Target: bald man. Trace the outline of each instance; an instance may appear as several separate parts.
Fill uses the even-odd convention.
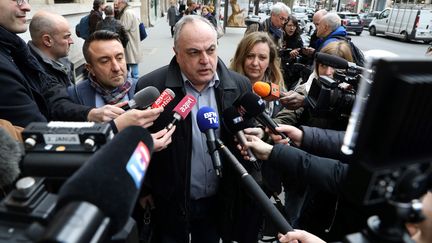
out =
[[[30,23],[29,29],[32,40],[27,43],[32,53],[38,60],[48,74],[53,76],[62,84],[66,86],[66,87],[75,82],[73,72],[73,65],[67,58],[70,49],[70,45],[74,43],[71,34],[69,23],[64,17],[55,13],[44,11],[38,11],[33,17]]]

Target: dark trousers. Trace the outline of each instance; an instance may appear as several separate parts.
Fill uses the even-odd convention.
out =
[[[190,226],[189,230],[191,243],[218,243],[220,239],[217,229],[217,207],[217,202],[216,197],[209,197],[196,200],[191,200],[190,209]],[[176,239],[175,237],[165,234],[161,236],[161,243],[182,243],[185,241],[182,239]]]
[[[171,28],[171,35],[173,38],[174,32],[174,25],[169,27]]]

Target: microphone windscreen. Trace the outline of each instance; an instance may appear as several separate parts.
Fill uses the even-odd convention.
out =
[[[147,87],[139,91],[134,95],[133,99],[134,99],[136,104],[136,108],[144,108],[149,106],[158,98],[160,94],[159,90],[156,87],[150,86]]]
[[[4,187],[9,186],[17,179],[20,173],[19,164],[23,155],[23,150],[20,146],[18,142],[11,137],[6,130],[0,127],[0,189]]]
[[[175,98],[175,94],[171,89],[167,88],[160,94],[160,95],[153,104],[152,107],[153,108],[165,107],[168,103],[169,103]]]
[[[140,188],[147,170],[150,160],[153,147],[153,140],[149,132],[145,129],[141,127],[127,127],[93,155],[83,166],[64,183],[59,192],[58,208],[60,209],[68,203],[75,201],[86,201],[98,207],[105,215],[111,219],[111,223],[109,229],[110,234],[116,233],[124,226],[132,212],[139,194]]]
[[[348,69],[349,65],[348,66],[348,61],[338,56],[328,54],[319,52],[316,53],[316,58],[317,62],[334,68],[343,69]]]
[[[237,104],[244,108],[244,109],[249,117],[250,116],[254,117],[264,112],[265,110],[265,104],[263,100],[257,95],[251,92],[247,92],[242,96],[236,104]]]
[[[201,107],[197,113],[197,120],[198,126],[201,132],[204,132],[210,129],[215,129],[219,128],[218,116],[214,109],[210,107]]]
[[[222,113],[224,123],[226,127],[231,133],[235,134],[235,133],[248,127],[244,119],[238,111],[237,108],[232,106],[223,111],[223,115]]]
[[[271,92],[271,88],[269,84],[265,82],[259,81],[258,81],[254,83],[253,87],[253,91],[258,95],[261,97],[267,97]]]
[[[184,120],[190,112],[195,104],[196,104],[196,100],[193,96],[189,95],[186,95],[177,105],[172,111],[180,115],[182,118]]]

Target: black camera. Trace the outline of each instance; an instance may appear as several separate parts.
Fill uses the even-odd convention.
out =
[[[307,108],[308,106],[312,114],[318,117],[328,118],[339,117],[347,117],[349,116],[356,97],[355,89],[345,89],[340,87],[341,82],[330,78],[326,76],[322,76],[317,79],[314,79],[311,85],[311,87],[305,100]],[[347,79],[346,75],[341,78]]]

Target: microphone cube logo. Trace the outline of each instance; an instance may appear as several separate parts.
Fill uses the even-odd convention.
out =
[[[189,96],[188,95],[186,102],[180,107],[180,111],[184,113],[185,112],[191,107],[192,103],[196,102],[195,101],[195,99]]]
[[[204,118],[208,120],[210,123],[211,124],[218,124],[218,117],[216,113],[217,112],[206,112],[208,113],[204,113]]]
[[[138,189],[140,188],[146,172],[150,162],[150,153],[146,145],[141,141],[140,141],[135,149],[128,162],[126,165],[126,169],[128,173],[129,173],[137,188]]]

